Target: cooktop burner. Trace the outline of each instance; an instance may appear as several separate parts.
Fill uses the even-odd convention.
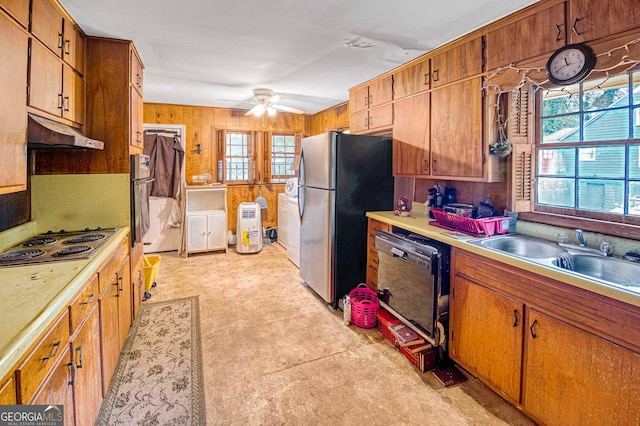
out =
[[[45,237],[39,236],[28,240],[22,244],[22,246],[27,247],[32,247],[44,245],[53,243],[57,241],[56,238],[50,237]]]
[[[85,245],[75,245],[58,250],[54,255],[61,256],[65,256],[72,255],[85,252],[93,249],[89,246]]]
[[[79,231],[51,231],[35,236],[0,253],[0,267],[59,261],[89,259],[117,232],[118,228],[87,228]]]

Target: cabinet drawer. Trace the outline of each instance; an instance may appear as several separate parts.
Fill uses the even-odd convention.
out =
[[[368,224],[368,235],[373,238],[375,238],[376,232],[378,230],[390,231],[390,225],[386,223],[378,221],[373,219],[369,219]]]
[[[366,283],[368,287],[372,290],[377,291],[378,274],[377,270],[368,266],[366,272]]]
[[[46,332],[44,336],[30,352],[16,371],[16,377],[18,392],[18,404],[24,404],[29,403],[42,383],[56,364],[59,358],[64,354],[68,354],[67,348],[70,339],[69,330],[69,313],[66,309],[52,327]]]
[[[102,265],[98,272],[99,291],[101,294],[109,284],[122,264],[128,253],[127,240],[125,239],[113,252],[112,256]]]
[[[368,252],[367,260],[367,264],[370,269],[371,268],[375,269],[377,272],[379,262],[377,250],[373,249],[372,251],[371,246]]]
[[[85,287],[70,304],[70,334],[73,335],[80,325],[93,306],[97,303],[99,296],[98,276],[96,274]]]

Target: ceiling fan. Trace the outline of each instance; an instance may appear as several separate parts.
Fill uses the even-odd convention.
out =
[[[287,98],[286,95],[279,93],[274,93],[273,90],[265,88],[257,88],[253,90],[255,101],[245,103],[249,103],[256,105],[244,114],[247,115],[253,115],[257,117],[261,116],[265,114],[272,116],[278,111],[288,112],[298,114],[304,114],[304,111],[299,109],[278,104],[282,100]],[[229,100],[220,100],[230,102]]]

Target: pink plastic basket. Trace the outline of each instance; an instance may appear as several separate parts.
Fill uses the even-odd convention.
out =
[[[361,283],[349,293],[352,313],[352,322],[359,327],[364,328],[372,328],[376,326],[377,322],[377,315],[380,305],[380,303],[376,292],[368,288],[367,284]]]

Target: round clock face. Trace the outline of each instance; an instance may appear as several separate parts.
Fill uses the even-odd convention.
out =
[[[552,83],[557,84],[564,85],[576,83],[586,78],[594,67],[596,58],[588,47],[580,44],[581,45],[568,45],[557,50],[549,59],[547,63],[546,70],[547,76]]]

